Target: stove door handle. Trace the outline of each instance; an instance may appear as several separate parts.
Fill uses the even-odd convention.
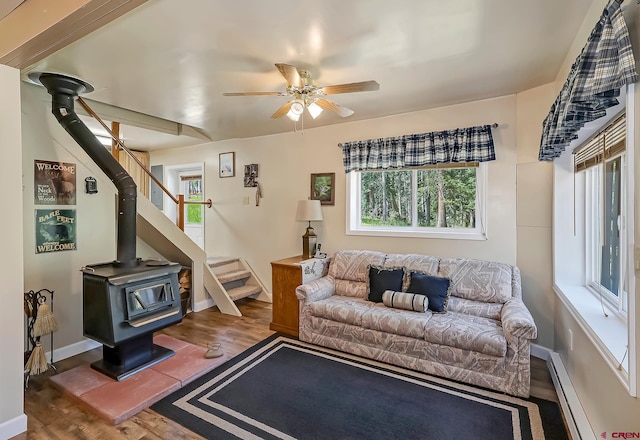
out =
[[[129,325],[133,327],[140,327],[151,323],[180,313],[180,308],[175,308],[166,313],[162,313],[153,315],[148,315],[143,318],[128,321]]]

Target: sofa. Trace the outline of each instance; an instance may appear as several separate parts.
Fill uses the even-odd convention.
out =
[[[537,329],[530,313],[522,301],[520,273],[518,267],[502,263],[470,259],[456,259],[414,254],[392,254],[363,250],[341,250],[332,257],[327,275],[297,287],[296,294],[299,301],[299,340],[372,359],[382,362],[522,397],[528,397],[530,390],[530,341],[537,337]],[[424,274],[449,281],[443,310],[438,313],[431,310],[420,312],[385,306],[383,302],[373,302],[368,299],[373,268],[389,270],[402,268],[404,275],[402,290],[407,291],[406,277]]]

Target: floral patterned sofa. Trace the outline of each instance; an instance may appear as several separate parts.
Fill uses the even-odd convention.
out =
[[[299,333],[300,340],[411,369],[528,398],[530,387],[530,340],[536,338],[537,330],[532,317],[522,300],[520,271],[517,267],[502,263],[468,259],[451,259],[413,254],[386,254],[372,251],[354,250],[342,250],[333,256],[327,275],[299,286],[296,290],[300,308]],[[450,279],[446,313],[418,312],[393,308],[367,300],[370,265],[388,268],[403,268],[408,274],[413,271]]]

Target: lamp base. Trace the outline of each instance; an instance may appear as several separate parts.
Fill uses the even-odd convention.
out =
[[[317,236],[314,230],[311,226],[309,221],[309,225],[307,228],[305,233],[302,237],[303,245],[302,256],[306,259],[312,258],[315,254],[317,242]]]

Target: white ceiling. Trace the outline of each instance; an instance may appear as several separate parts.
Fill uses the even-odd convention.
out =
[[[258,136],[294,130],[294,123],[287,118],[271,119],[270,115],[288,99],[279,96],[223,97],[222,92],[255,91],[284,91],[287,83],[274,67],[275,62],[292,64],[310,71],[321,86],[375,79],[380,85],[380,91],[333,95],[331,100],[356,112],[345,120],[360,120],[510,94],[553,81],[592,0],[321,0],[235,0],[151,0],[135,10],[61,50],[23,72],[49,70],[64,72],[83,78],[96,88],[87,98],[199,128],[213,140]],[[339,116],[326,111],[316,121],[305,117],[305,128],[344,122]],[[495,122],[489,117],[481,123]]]

